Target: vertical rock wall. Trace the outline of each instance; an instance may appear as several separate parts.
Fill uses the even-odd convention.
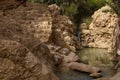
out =
[[[47,10],[47,6],[42,5],[38,4],[27,4],[27,7],[20,6],[17,8],[9,10],[7,10],[4,12],[1,9],[0,14],[0,66],[0,80],[59,80],[55,74],[54,71],[55,66],[54,65],[53,58],[46,44],[45,45],[42,41],[44,39],[45,43],[49,38],[50,33],[52,33],[49,30],[51,29],[51,23],[49,23],[51,19],[50,15],[48,13],[50,12]],[[39,35],[40,32],[45,33]],[[48,32],[48,33],[44,31],[48,31],[50,32]],[[41,28],[41,27],[45,27],[46,28]],[[43,30],[43,32],[41,31],[39,30]],[[3,13],[6,15],[1,14]]]
[[[95,12],[92,16],[93,19],[91,24],[89,25],[89,29],[83,29],[82,31],[84,36],[88,36],[88,37],[84,39],[84,40],[87,45],[87,46],[92,47],[102,48],[106,48],[110,50],[112,47],[111,48],[112,44],[112,37],[114,36],[112,36],[114,29],[114,27],[115,29],[118,23],[117,20],[118,22],[118,17],[108,5],[105,6]]]

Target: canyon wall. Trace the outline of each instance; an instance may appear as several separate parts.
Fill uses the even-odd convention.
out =
[[[115,14],[111,8],[107,5],[94,12],[94,14],[92,16],[93,19],[90,25],[89,24],[89,28],[85,29],[83,25],[83,27],[82,31],[83,43],[85,46],[92,47],[102,48],[106,48],[110,50],[112,50],[112,40],[113,34],[112,36],[114,29],[114,27],[115,29],[117,24],[118,26],[118,18],[117,14]]]
[[[51,23],[49,23],[51,19],[51,18],[48,13],[49,13],[48,7],[43,5],[37,4],[27,4],[27,7],[19,6],[18,8],[14,8],[9,10],[3,11],[1,7],[0,14],[0,65],[1,63],[0,70],[0,80],[59,80],[55,73],[54,74],[55,68],[54,63],[52,55],[49,50],[49,49],[45,43],[43,43],[43,38],[45,42],[48,41],[49,38],[48,38],[51,32]],[[37,34],[42,32],[46,33],[44,34],[46,35],[39,34],[41,35]],[[45,28],[46,29],[40,28],[44,26]],[[49,17],[44,17],[47,15]],[[47,27],[47,32],[45,32]],[[46,24],[48,24],[49,25],[44,25]]]

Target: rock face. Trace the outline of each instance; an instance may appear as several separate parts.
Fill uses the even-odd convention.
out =
[[[47,31],[39,28],[43,26],[45,27],[49,27],[44,24],[48,24],[49,21],[48,19],[46,23],[43,19],[43,16],[47,19],[50,17],[48,15],[48,18],[45,17],[47,13],[46,11],[50,12],[47,10],[47,6],[40,5],[36,4],[28,4],[27,7],[20,6],[20,7],[15,9],[6,11],[4,13],[7,15],[0,14],[0,65],[1,63],[0,70],[0,80],[41,80],[59,80],[55,74],[54,71],[55,66],[54,65],[52,54],[50,54],[50,52],[46,44],[44,44],[40,38],[48,40],[48,36],[46,39],[46,35],[44,35],[37,37],[37,34],[41,32],[37,30],[42,30]],[[41,25],[37,23],[37,19],[41,24]],[[49,33],[43,32],[44,33],[48,34]],[[0,13],[3,13],[1,10]],[[40,13],[42,14],[37,14]],[[50,29],[52,28],[47,28]],[[42,37],[45,36],[44,38]]]
[[[32,49],[27,48],[27,45],[26,47],[18,42],[10,40],[0,40],[0,65],[1,63],[0,70],[1,71],[0,74],[1,74],[0,77],[1,80],[17,80],[15,79],[20,80],[58,80],[56,76],[55,78],[55,75],[52,70],[51,62],[52,62],[50,57],[49,55],[49,51],[47,47],[42,43],[41,43],[36,46],[36,45],[31,48]],[[49,64],[48,62],[49,60]]]
[[[108,5],[105,6],[95,12],[92,16],[93,19],[91,24],[89,25],[89,29],[82,29],[83,36],[82,34],[83,38],[84,36],[83,40],[84,38],[83,44],[85,44],[85,46],[93,47],[102,48],[106,48],[111,49],[112,43],[112,37],[113,31],[116,26],[118,23],[117,24],[118,18],[118,17],[112,10]]]
[[[52,30],[53,28],[52,34],[50,40],[51,41],[53,41],[51,42],[58,46],[61,46],[63,48],[67,48],[71,51],[72,51],[76,52],[76,50],[81,48],[80,41],[79,43],[77,39],[74,35],[74,25],[73,24],[67,16],[63,16],[60,15],[56,16],[53,20],[53,25]]]
[[[4,10],[3,11],[16,8],[20,6],[21,5],[26,6],[26,1],[28,0],[0,0],[0,10]]]
[[[100,71],[101,72],[102,71],[98,68],[90,65],[82,64],[84,63],[71,62],[71,64],[70,62],[68,66],[73,69],[76,70],[87,72],[92,74],[89,75],[95,77],[100,77],[101,75]]]

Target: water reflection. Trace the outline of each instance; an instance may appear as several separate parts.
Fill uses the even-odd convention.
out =
[[[95,80],[91,77],[90,77],[88,73],[81,72],[75,71],[70,71],[68,72],[59,72],[58,75],[60,78],[60,80]]]

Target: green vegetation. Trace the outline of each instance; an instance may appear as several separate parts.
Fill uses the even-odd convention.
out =
[[[108,4],[114,9],[117,14],[120,14],[120,1],[118,0],[27,0],[30,2],[36,3],[34,2],[41,3],[50,4],[54,4],[54,3],[60,6],[61,8],[61,14],[63,14],[69,16],[73,22],[75,22],[76,25],[79,26],[79,23],[83,22],[82,20],[87,17],[90,17],[94,12],[95,11],[105,5]],[[105,10],[107,11],[102,11],[106,13],[109,11]]]
[[[112,10],[110,10],[106,9],[106,10],[101,11],[105,13],[112,12]]]
[[[106,3],[109,4],[118,15],[120,15],[120,0],[107,0],[110,1]]]

